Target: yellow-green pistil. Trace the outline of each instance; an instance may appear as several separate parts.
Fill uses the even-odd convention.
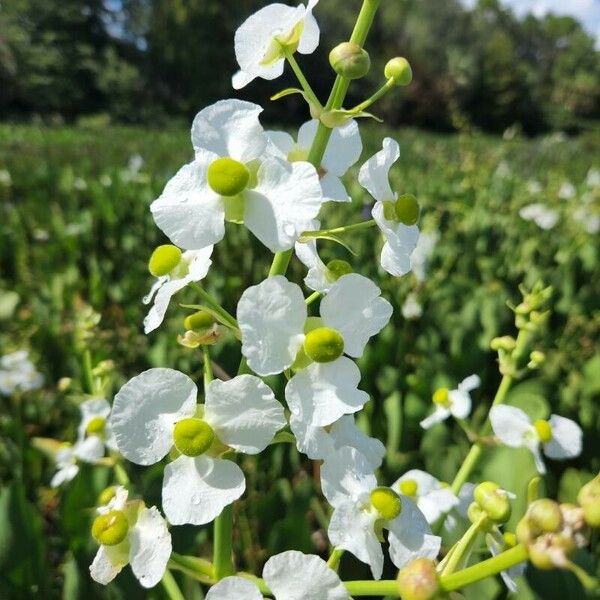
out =
[[[128,532],[129,526],[126,516],[122,511],[110,511],[110,512],[97,516],[92,525],[92,536],[101,544],[107,546],[113,546],[122,542],[126,537]]]
[[[411,497],[415,497],[417,493],[418,488],[418,484],[415,480],[407,479],[409,480],[404,480],[400,482],[399,487],[400,493],[407,496]]]
[[[370,497],[371,504],[377,511],[382,519],[386,521],[390,521],[394,519],[400,514],[402,505],[400,497],[397,493],[390,488],[384,487],[377,487],[371,492]]]
[[[342,355],[344,350],[344,341],[342,336],[337,330],[326,327],[319,327],[307,333],[304,342],[304,350],[307,356],[312,360],[319,363],[325,363],[334,361]]]
[[[384,217],[389,221],[399,222],[409,226],[416,224],[418,220],[420,212],[420,208],[417,199],[412,195],[408,194],[404,194],[395,201],[389,200],[384,201]]]
[[[101,435],[104,431],[106,423],[106,418],[98,416],[92,418],[88,423],[86,427],[86,433],[89,435]]]
[[[446,388],[438,388],[434,393],[432,397],[432,401],[437,404],[446,408],[450,407],[449,394],[449,390]]]
[[[184,321],[184,326],[186,330],[197,331],[202,331],[207,329],[211,327],[215,322],[215,318],[209,313],[205,311],[198,311],[194,313],[187,316]]]
[[[552,438],[552,430],[551,426],[549,422],[544,420],[536,420],[534,423],[534,427],[538,436],[539,440],[543,443],[549,442]]]
[[[173,434],[174,442],[177,449],[186,456],[195,457],[202,455],[210,448],[215,438],[214,432],[210,425],[201,419],[193,418],[187,418],[176,423]]]
[[[228,197],[235,196],[243,191],[247,187],[250,177],[250,172],[246,166],[240,162],[227,157],[217,159],[211,163],[208,169],[207,176],[209,185],[213,191],[222,196]]]
[[[166,244],[157,247],[153,252],[149,261],[148,267],[151,274],[156,277],[160,277],[169,274],[180,262],[182,257],[182,253],[180,249],[174,245]]]

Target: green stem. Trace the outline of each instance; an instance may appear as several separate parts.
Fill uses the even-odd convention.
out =
[[[214,566],[208,561],[197,557],[181,555],[173,552],[171,555],[168,566],[171,569],[177,569],[196,579],[205,583],[213,583],[215,580]]]
[[[192,286],[198,293],[206,305],[209,307],[222,318],[224,322],[237,329],[238,325],[236,319],[226,310],[221,306],[217,300],[200,285],[196,283],[192,284]]]
[[[443,571],[443,575],[448,575],[454,572],[463,558],[469,551],[472,547],[476,539],[479,532],[484,524],[487,520],[487,515],[484,515],[471,525],[456,545],[454,550]]]
[[[315,291],[305,299],[305,304],[308,306],[317,300],[318,300],[322,293]]]
[[[223,510],[221,514],[215,519],[213,528],[214,538],[213,542],[214,546],[213,553],[214,574],[216,579],[219,580],[227,576],[233,575],[235,572],[232,559],[232,542],[233,520],[233,510],[232,505],[228,505]]]
[[[393,580],[387,581],[367,581],[348,581],[343,583],[351,596],[378,596],[380,597],[389,596],[398,598],[400,595],[397,581]]]
[[[386,93],[396,86],[393,79],[390,79],[382,86],[371,96],[367,99],[350,110],[357,113],[361,112],[370,107],[374,103],[386,94]]]
[[[343,234],[352,231],[369,228],[376,225],[375,219],[371,219],[366,221],[345,226],[342,226],[334,228],[321,230],[315,230],[303,232],[301,236],[303,238],[317,238],[324,235],[332,235]]]
[[[95,394],[95,387],[93,374],[92,359],[90,350],[86,348],[83,352],[82,361],[82,382],[84,390],[87,394]]]
[[[341,558],[346,550],[339,548],[334,548],[327,562],[327,564],[332,570],[337,571]]]
[[[161,582],[169,599],[172,600],[185,600],[185,598],[178,586],[176,581],[171,572],[167,569],[162,577]]]
[[[213,381],[214,377],[212,368],[212,364],[210,355],[209,348],[206,344],[202,347],[203,351],[203,371],[204,385],[205,391],[209,383]]]
[[[302,70],[295,59],[294,54],[287,49],[284,49],[284,53],[287,60],[295,74],[301,86],[309,100],[313,104],[318,108],[322,108],[320,103],[316,95],[312,89]]]
[[[278,275],[285,275],[292,255],[293,251],[292,249],[284,251],[277,252],[274,256],[269,272],[268,276],[271,277]]]
[[[130,482],[129,477],[122,463],[118,459],[114,466],[114,471],[115,477],[119,485],[121,485],[125,487],[129,486]]]
[[[585,589],[591,592],[596,591],[599,586],[598,580],[585,571],[582,567],[571,561],[568,561],[565,568],[569,570],[574,574]]]

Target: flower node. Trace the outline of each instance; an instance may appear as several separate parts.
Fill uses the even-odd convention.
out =
[[[122,511],[110,511],[110,512],[97,516],[92,525],[92,536],[101,544],[107,546],[113,546],[119,544],[126,538],[129,527],[127,519],[125,515]]]
[[[245,190],[248,184],[250,177],[250,173],[247,167],[240,162],[230,158],[226,157],[217,159],[211,163],[208,168],[207,177],[209,185],[213,191],[222,196],[230,197],[235,196]]]
[[[194,457],[204,454],[211,446],[216,438],[213,430],[208,423],[200,419],[192,418],[187,418],[176,423],[173,434],[175,446],[181,453],[187,456]]]
[[[149,261],[148,267],[151,274],[156,277],[164,276],[170,273],[180,263],[182,256],[182,252],[177,246],[166,244],[157,247],[153,252]]]
[[[320,327],[311,331],[306,335],[304,343],[304,350],[307,356],[312,360],[318,363],[325,363],[334,361],[342,355],[344,350],[344,341],[342,335],[335,329],[324,327]]]
[[[384,520],[389,521],[395,519],[400,514],[402,503],[399,495],[390,488],[384,487],[378,487],[373,490],[370,495],[370,500],[373,507],[377,510],[379,514]]]

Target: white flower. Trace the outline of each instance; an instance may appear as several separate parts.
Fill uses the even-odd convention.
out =
[[[188,250],[200,249],[216,243],[223,238],[225,220],[245,224],[256,237],[273,252],[290,249],[319,212],[323,199],[316,168],[306,162],[291,163],[271,156],[260,161],[268,141],[259,122],[260,106],[237,100],[223,100],[202,110],[195,118],[192,128],[192,140],[195,151],[195,160],[183,167],[167,184],[161,196],[151,204],[151,209],[155,222],[174,244]]]
[[[465,419],[469,414],[471,410],[471,403],[470,392],[480,386],[481,381],[478,375],[471,375],[463,380],[459,385],[457,389],[449,390],[444,388],[437,390],[434,396],[434,401],[436,405],[434,413],[420,422],[421,427],[427,429],[436,424],[446,419],[451,415],[458,419]]]
[[[304,554],[298,551],[287,551],[272,557],[266,562],[263,571],[263,577],[276,600],[350,600],[350,596],[336,573],[318,556]],[[231,576],[223,579],[210,588],[206,596],[206,600],[263,600],[263,597],[256,585],[247,579],[236,576]]]
[[[12,179],[11,175],[9,171],[5,169],[0,169],[0,184],[9,187],[12,185]]]
[[[468,518],[468,509],[470,505],[474,500],[474,490],[476,485],[466,481],[462,486],[458,494],[458,502],[454,508],[447,514],[444,523],[444,528],[450,532],[454,530],[458,523],[458,519],[467,520]]]
[[[567,200],[575,197],[576,193],[576,189],[572,183],[568,182],[563,182],[559,190],[558,195],[559,199]]]
[[[526,447],[532,452],[538,471],[542,474],[546,473],[545,465],[540,452],[540,445],[546,456],[552,459],[567,459],[576,457],[581,453],[582,445],[582,431],[578,424],[569,419],[553,414],[548,421],[538,420],[532,423],[526,413],[517,407],[504,405],[492,407],[489,415],[491,424],[495,434],[504,444],[510,447]]]
[[[437,231],[421,232],[420,234],[415,248],[410,256],[411,269],[415,276],[416,280],[420,283],[424,281],[426,277],[426,268],[440,237]]]
[[[590,234],[597,234],[600,230],[600,214],[594,214],[587,204],[576,209],[573,214],[573,218],[584,227],[585,231]]]
[[[132,571],[143,587],[148,588],[154,587],[163,577],[172,549],[171,537],[166,523],[156,507],[146,508],[142,501],[127,502],[127,491],[120,486],[108,506],[99,508],[100,515],[110,516],[116,513],[125,517],[128,523],[126,537],[120,542],[113,545],[101,545],[90,567],[91,578],[104,586],[114,579],[124,566],[130,564]]]
[[[386,206],[393,206],[398,198],[398,194],[392,191],[389,181],[389,171],[400,155],[399,145],[392,138],[385,138],[383,142],[383,149],[377,153],[362,166],[359,173],[359,183],[377,200],[371,212],[386,240],[381,254],[381,265],[385,271],[395,276],[401,276],[407,274],[411,269],[410,256],[416,246],[419,234],[417,225],[408,226],[401,222],[386,217]]]
[[[108,420],[111,410],[110,404],[103,398],[93,398],[84,402],[80,405],[81,419],[78,429],[78,442],[81,443],[88,437],[97,437],[109,448],[113,450],[117,450],[116,441],[113,434]]]
[[[433,524],[439,518],[448,512],[459,504],[459,499],[451,490],[447,485],[443,485],[440,481],[431,475],[421,470],[414,469],[408,471],[395,482],[391,487],[400,494],[406,495],[410,497],[414,500],[429,524]]]
[[[587,174],[585,182],[588,188],[593,188],[600,187],[600,169],[590,168]]]
[[[524,220],[533,221],[539,227],[544,230],[549,230],[553,228],[558,221],[559,216],[557,212],[540,203],[532,203],[520,209],[519,214]]]
[[[320,181],[323,193],[324,201],[350,202],[351,198],[340,179],[359,158],[362,151],[362,145],[359,129],[356,121],[352,120],[333,130],[319,169]],[[265,132],[270,142],[266,150],[277,156],[291,162],[307,159],[319,124],[318,120],[314,119],[303,124],[298,131],[298,139],[297,144],[289,133],[273,131]]]
[[[408,320],[415,320],[420,318],[423,313],[423,309],[421,305],[418,300],[418,296],[414,293],[407,294],[407,296],[401,308],[401,311],[404,318]]]
[[[28,357],[28,352],[24,350],[20,350],[15,352],[5,355],[0,358],[0,394],[8,396],[18,390],[23,391],[28,391],[39,389],[43,384],[44,379],[43,375],[36,370],[35,367]]]
[[[269,80],[275,79],[283,73],[285,60],[283,46],[292,52],[296,50],[303,54],[311,54],[317,48],[319,40],[319,28],[311,12],[319,0],[308,0],[307,8],[302,4],[296,7],[292,7],[279,3],[267,5],[252,15],[236,30],[234,42],[236,59],[241,69],[232,77],[232,84],[235,89],[240,89],[258,77]]]
[[[334,509],[328,529],[329,539],[334,546],[351,552],[360,560],[370,565],[374,579],[381,579],[384,557],[378,535],[382,527],[389,530],[390,558],[397,568],[418,557],[436,558],[442,540],[433,534],[424,516],[408,496],[399,495],[389,488],[379,488],[371,465],[356,449],[344,447],[326,459],[321,470],[321,481],[323,493]]]
[[[78,474],[79,468],[78,461],[94,464],[98,462],[104,455],[104,443],[98,436],[92,435],[83,440],[79,440],[73,445],[66,445],[59,449],[55,457],[57,471],[54,475],[50,483],[51,487],[57,487],[72,480]]]
[[[540,182],[536,180],[529,180],[527,183],[527,189],[528,193],[532,195],[536,195],[540,194],[543,190],[543,188]]]
[[[111,423],[120,452],[130,461],[142,465],[151,465],[165,457],[176,444],[181,455],[165,467],[162,494],[164,512],[172,524],[203,524],[212,521],[223,509],[241,496],[246,488],[243,472],[234,462],[212,455],[213,442],[217,441],[239,452],[256,455],[269,444],[275,433],[285,425],[282,406],[278,403],[269,387],[256,377],[249,375],[240,375],[226,382],[215,380],[206,387],[202,418],[197,418],[197,388],[193,381],[177,370],[156,368],[144,372],[126,383],[116,395],[111,416]]]
[[[154,296],[154,303],[144,320],[144,332],[147,334],[159,327],[164,318],[172,296],[190,283],[202,280],[206,275],[212,263],[210,258],[213,250],[212,245],[199,250],[183,252],[180,262],[171,273],[157,278],[150,291],[143,299],[144,304],[149,304]]]

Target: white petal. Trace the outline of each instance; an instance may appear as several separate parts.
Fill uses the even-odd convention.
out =
[[[161,196],[152,203],[150,207],[155,223],[173,243],[182,248],[191,250],[203,248],[216,243],[222,239],[224,234],[224,206],[222,198],[208,187],[207,176],[208,165],[218,156],[210,153],[201,153],[195,161],[182,167],[167,184]]]
[[[93,398],[84,402],[80,405],[81,419],[78,429],[78,440],[84,440],[86,433],[86,429],[88,425],[93,419],[98,417],[104,419],[106,419],[110,413],[110,405],[105,398]]]
[[[351,202],[351,198],[340,178],[331,173],[327,173],[320,180],[324,201],[347,202]]]
[[[358,450],[348,447],[342,447],[338,451],[327,457],[321,469],[321,482],[323,494],[331,505],[335,507],[339,506],[350,500],[355,501],[364,500],[377,485],[373,467],[369,462]]]
[[[249,230],[266,246],[274,253],[292,248],[302,232],[308,229],[311,222],[319,212],[323,199],[317,171],[310,163],[304,162],[289,163],[277,158],[269,158],[262,162],[257,174],[258,184],[255,188],[244,193],[245,201],[244,221]]]
[[[328,528],[328,535],[331,542],[335,547],[342,548],[350,552],[363,562],[370,565],[374,579],[380,579],[382,574],[384,557],[380,542],[374,532],[374,514],[362,510],[353,502],[345,502],[334,509]]]
[[[159,288],[153,305],[144,319],[144,333],[147,334],[153,331],[160,326],[163,321],[171,299],[173,295],[185,287],[190,281],[188,277],[184,277],[167,281]]]
[[[524,411],[513,406],[503,405],[499,405],[491,408],[489,415],[490,421],[495,434],[505,445],[512,447],[520,447],[525,445],[525,438],[529,433],[534,431],[529,418]]]
[[[173,446],[173,429],[176,422],[193,415],[196,409],[197,387],[187,375],[173,369],[155,368],[146,371],[133,378],[123,386],[115,396],[110,422],[119,450],[123,456],[132,462],[142,465],[151,465],[162,459]]]
[[[458,505],[459,501],[449,488],[441,488],[432,491],[425,495],[419,497],[417,504],[429,524],[433,524],[442,514],[445,514]]]
[[[383,329],[388,322],[393,312],[391,304],[380,296],[381,290],[369,279],[356,273],[352,273],[339,278],[322,301],[320,307],[320,313],[326,326],[338,330],[344,338],[344,353],[357,358],[361,356],[369,339]]]
[[[210,588],[206,595],[206,600],[263,600],[263,597],[256,585],[247,579],[235,576],[230,576],[221,580]]]
[[[328,291],[334,282],[328,280],[326,266],[321,259],[317,250],[317,243],[316,239],[310,239],[309,241],[295,244],[295,252],[299,260],[308,268],[308,272],[304,280],[305,284],[311,289],[324,293]],[[317,220],[313,220],[310,225],[307,231],[315,231],[320,229],[320,222]]]
[[[183,253],[182,258],[188,266],[188,276],[191,281],[200,281],[206,276],[212,263],[211,258],[213,246],[208,246],[198,250],[189,250]]]
[[[50,484],[52,488],[58,487],[64,483],[71,481],[79,472],[79,466],[75,464],[69,464],[59,469],[54,475],[51,480]]]
[[[241,162],[246,163],[259,158],[265,149],[267,140],[259,120],[259,116],[263,109],[257,104],[235,99],[228,99],[219,101],[201,110],[194,119],[191,132],[192,142],[196,152],[204,150],[214,153],[221,157],[229,157]]]
[[[402,507],[400,515],[388,524],[389,531],[390,557],[396,567],[400,568],[410,561],[422,557],[433,559],[437,557],[441,544],[441,538],[432,534],[425,517],[414,503],[407,496],[401,495]]]
[[[577,457],[581,453],[582,447],[582,438],[583,432],[577,423],[569,419],[556,415],[552,415],[549,421],[552,432],[552,439],[543,446],[544,452],[549,458],[556,459],[567,459]]]
[[[237,316],[242,335],[242,353],[247,358],[249,367],[260,376],[280,373],[293,363],[304,338],[303,330],[307,315],[306,305],[300,287],[281,276],[275,276],[245,290],[240,299],[237,309]]]
[[[533,456],[536,468],[540,474],[546,474],[546,467],[540,450],[540,446],[538,441],[532,438],[525,444],[531,452]]]
[[[474,374],[474,375],[469,376],[462,381],[458,386],[459,391],[469,392],[477,388],[481,385],[481,380],[478,375]]]
[[[307,11],[304,18],[304,26],[298,46],[298,52],[302,54],[310,54],[315,51],[318,46],[320,34],[319,28],[316,20],[310,11],[316,5],[319,0],[309,0]]]
[[[243,71],[239,70],[232,77],[232,87],[237,90],[241,89],[249,83],[254,80],[256,76],[248,74]],[[281,73],[283,73],[283,63],[281,63]]]
[[[303,417],[309,425],[318,426],[327,426],[338,420],[341,416],[359,411],[369,399],[369,394],[357,388],[360,378],[360,371],[354,362],[343,356],[330,363],[313,363],[293,376],[288,383],[285,390],[286,399],[292,413],[298,412],[300,404]]]
[[[271,557],[266,563],[263,570],[263,577],[276,599],[287,600],[349,600],[349,595],[337,574],[318,556],[304,554],[298,551],[288,551]]]
[[[155,506],[149,509],[144,508],[140,513],[136,522],[129,535],[130,547],[129,557],[132,571],[143,587],[148,588],[154,587],[163,577],[172,551],[171,536],[167,528],[167,524]]]
[[[245,492],[245,477],[239,466],[232,461],[201,456],[193,458],[182,455],[165,467],[162,492],[163,511],[172,525],[188,524],[201,525],[210,522],[221,513],[224,508],[239,498]]]
[[[121,511],[125,510],[125,508],[128,498],[128,490],[123,486],[117,486],[114,491],[114,495],[106,505],[99,506],[96,510],[100,514],[105,514],[113,510],[117,510]]]
[[[220,441],[240,452],[251,454],[258,454],[268,446],[276,432],[286,425],[283,407],[276,399],[271,389],[257,377],[250,375],[240,375],[228,381],[215,380],[210,383],[206,391],[204,419],[211,425]]]
[[[350,120],[342,126],[333,129],[324,157],[322,161],[322,165],[327,171],[339,177],[343,176],[348,170],[353,165],[357,162],[360,157],[362,150],[362,144],[358,125],[355,120]]]
[[[426,430],[434,425],[443,421],[448,418],[451,414],[449,410],[445,408],[440,405],[436,405],[434,413],[433,413],[421,421],[420,424],[421,427]]]
[[[383,148],[370,159],[364,163],[360,170],[358,178],[360,184],[378,201],[391,200],[395,199],[395,194],[392,192],[389,181],[389,171],[391,167],[398,159],[400,155],[400,149],[398,143],[394,140],[386,137],[383,141]]]
[[[333,439],[324,427],[317,427],[310,425],[306,419],[302,418],[302,415],[292,413],[290,417],[290,427],[292,432],[296,438],[296,446],[299,452],[306,454],[311,460],[321,460],[332,454],[335,450]]]
[[[90,574],[92,578],[95,581],[101,584],[106,585],[112,581],[127,563],[120,560],[115,560],[114,556],[114,552],[110,547],[100,546],[90,567]]]
[[[340,418],[337,422],[333,424],[330,430],[330,436],[333,440],[336,451],[345,445],[356,449],[364,456],[373,469],[378,468],[381,464],[386,451],[382,442],[378,439],[367,436],[362,430],[357,427],[353,416],[349,415]]]
[[[84,462],[95,464],[104,454],[104,444],[101,438],[95,435],[91,435],[81,442],[76,443],[73,448],[74,456]]]
[[[468,392],[457,390],[450,390],[448,397],[450,404],[450,410],[454,417],[458,419],[464,419],[470,414],[472,403]]]
[[[293,138],[289,133],[280,131],[266,131],[265,133],[267,140],[267,146],[266,150],[267,154],[286,160],[287,160],[288,154],[293,150],[296,145]]]

